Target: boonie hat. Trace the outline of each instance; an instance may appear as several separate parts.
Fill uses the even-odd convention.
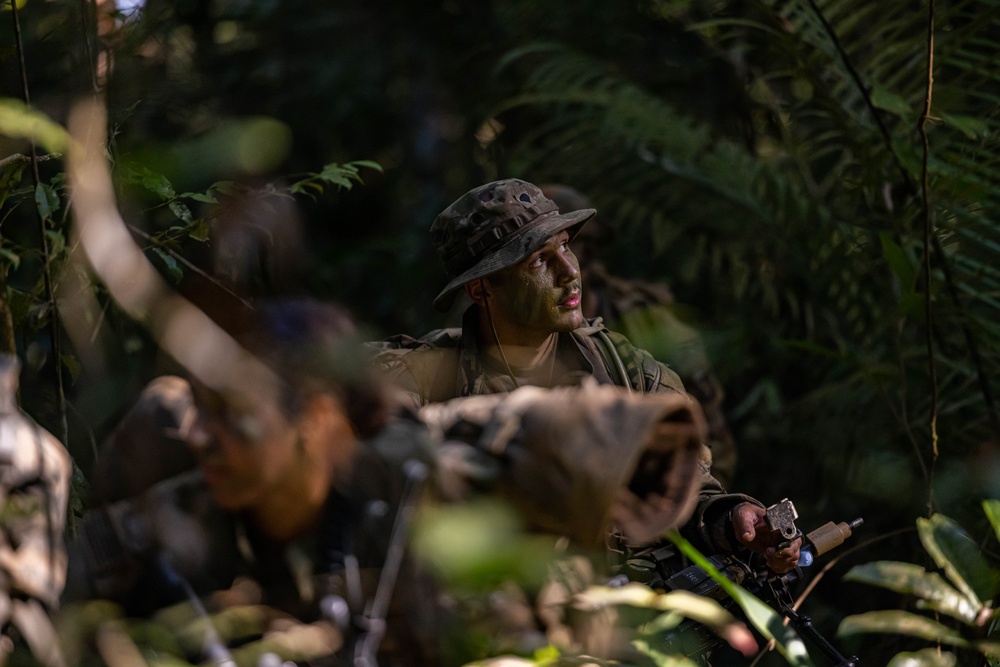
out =
[[[518,263],[540,248],[549,237],[568,228],[577,227],[571,231],[571,238],[584,223],[597,213],[593,207],[561,214],[556,204],[544,195],[537,186],[519,179],[506,179],[485,184],[467,192],[437,216],[430,230],[431,240],[439,255],[451,280],[434,300],[434,308],[445,312],[452,304],[456,291],[468,281],[483,277]]]

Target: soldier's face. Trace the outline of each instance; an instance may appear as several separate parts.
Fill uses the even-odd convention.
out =
[[[251,509],[258,506],[294,472],[297,449],[300,445],[296,425],[284,415],[276,398],[252,391],[221,395],[195,383],[193,388],[199,418],[190,438],[199,466],[216,503],[224,509],[233,510]]]
[[[581,286],[579,264],[569,245],[569,233],[564,231],[549,238],[541,248],[520,263],[487,277],[491,312],[498,325],[505,324],[531,334],[548,335],[555,332],[573,331],[585,322],[581,310]]]

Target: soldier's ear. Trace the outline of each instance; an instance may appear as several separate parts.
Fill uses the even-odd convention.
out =
[[[490,294],[486,287],[485,281],[483,278],[465,283],[464,288],[466,293],[472,301],[481,306],[483,306],[486,298],[490,297]]]

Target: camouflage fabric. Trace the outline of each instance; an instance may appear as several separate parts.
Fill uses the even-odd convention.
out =
[[[45,610],[56,608],[65,580],[66,556],[63,539],[72,465],[70,457],[61,443],[20,411],[15,402],[19,364],[15,357],[0,357],[0,527],[0,626],[6,630],[12,624],[27,644],[35,659],[46,665],[62,665],[62,660],[54,632]],[[6,654],[10,647],[4,642],[0,654]]]
[[[409,461],[422,461],[432,472],[425,499],[454,504],[484,495],[507,501],[531,529],[570,535],[581,545],[600,546],[611,522],[621,525],[636,539],[646,539],[680,523],[690,514],[700,479],[698,459],[704,428],[699,412],[678,392],[632,396],[593,382],[546,392],[533,387],[428,406],[416,413],[405,410],[359,450],[350,475],[329,492],[326,515],[313,534],[286,544],[264,540],[238,515],[215,508],[197,471],[160,481],[141,495],[91,511],[72,547],[67,602],[103,597],[123,602],[131,613],[147,614],[184,597],[177,583],[179,574],[200,594],[226,590],[209,598],[209,612],[225,614],[228,605],[253,602],[291,615],[325,637],[322,647],[351,644],[353,630],[334,624],[329,595],[347,602],[352,615],[361,614],[370,600],[384,564]],[[394,590],[379,665],[435,665],[445,663],[440,643],[446,597],[407,559]],[[175,378],[155,382],[123,422],[119,437],[132,442],[130,429],[168,439],[176,438],[176,428],[144,425],[138,415],[154,421],[172,413],[182,423],[185,381]],[[255,627],[262,637],[289,622],[268,611]],[[560,408],[568,403],[580,406],[587,416],[577,420]],[[244,595],[245,580],[254,581],[253,596]],[[120,480],[115,488],[132,488],[133,481]],[[151,441],[146,446],[159,452],[164,443]],[[146,471],[135,471],[142,480],[153,479]],[[291,659],[315,658],[297,652]],[[256,655],[249,649],[238,657]]]
[[[402,391],[411,405],[420,406],[456,398],[511,391],[517,387],[505,368],[479,353],[478,306],[472,305],[463,315],[463,327],[433,331],[418,339],[403,335],[370,345],[378,351],[374,361]],[[600,319],[594,319],[585,326],[559,338],[555,371],[549,376],[524,379],[551,386],[576,384],[591,376],[600,384],[625,385],[608,353],[602,350],[601,333],[613,345],[624,367],[628,385],[633,391],[649,393],[684,393],[684,388],[675,372],[655,359],[647,352],[634,346],[623,336],[607,330]],[[746,495],[726,492],[722,484],[711,474],[712,454],[708,447],[702,446],[699,458],[701,481],[698,506],[682,532],[701,550],[709,553],[738,552],[741,548],[733,539],[725,517],[727,511],[741,502],[761,503]],[[580,419],[583,412],[577,408],[570,414]]]
[[[397,386],[407,393],[413,405],[418,406],[454,398],[511,391],[516,387],[506,369],[479,352],[478,305],[468,307],[463,317],[463,327],[433,331],[418,339],[403,335],[372,345],[379,351],[374,361]],[[536,385],[553,386],[578,384],[584,377],[592,377],[600,384],[628,385],[632,390],[640,393],[673,392],[683,393],[684,388],[677,375],[667,366],[654,360],[647,352],[633,346],[624,336],[607,330],[598,319],[564,336],[560,336],[553,369],[546,369]],[[605,345],[605,338],[615,349],[624,366],[626,379],[622,377]]]
[[[456,290],[467,282],[516,264],[536,250],[551,236],[565,229],[578,228],[596,213],[592,208],[561,214],[554,203],[532,184],[518,179],[506,179],[485,184],[469,191],[438,215],[430,230],[430,237],[442,260],[450,281],[433,302],[437,309],[446,310],[450,307]]]

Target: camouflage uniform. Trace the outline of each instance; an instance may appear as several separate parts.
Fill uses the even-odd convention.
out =
[[[382,350],[375,361],[395,384],[405,391],[417,406],[461,397],[510,391],[517,387],[506,369],[479,351],[478,307],[473,305],[463,314],[463,327],[438,330],[417,339],[402,335],[391,338],[380,345]],[[594,377],[599,383],[626,386],[639,393],[670,391],[683,393],[684,388],[677,375],[667,366],[654,360],[648,353],[631,345],[624,336],[607,330],[598,318],[559,339],[553,367],[531,384],[545,386],[576,385],[583,377]],[[616,360],[623,362],[620,369]],[[613,347],[615,354],[608,352]]]
[[[569,333],[559,335],[550,370],[541,370],[540,376],[516,378],[481,349],[486,333],[479,330],[478,305],[466,310],[462,328],[438,330],[418,339],[400,335],[373,346],[381,350],[375,361],[418,405],[464,396],[509,391],[520,384],[555,386],[575,383],[592,376],[597,382],[625,387],[634,392],[685,392],[678,374],[621,335],[607,330],[598,318]],[[572,240],[597,211],[587,208],[565,213],[536,186],[517,179],[505,179],[474,188],[443,211],[434,221],[430,233],[450,280],[434,301],[435,308],[446,311],[463,285],[523,261],[555,234],[566,231]],[[700,459],[702,482],[699,506],[684,532],[707,553],[740,551],[725,513],[742,502],[761,503],[743,494],[728,494],[711,472],[712,452],[704,445]]]
[[[64,663],[55,633],[45,611],[56,608],[65,580],[66,557],[63,538],[72,464],[68,453],[58,440],[21,413],[15,402],[19,362],[13,357],[0,355],[0,500],[0,524],[3,528],[0,538],[0,623],[5,635],[21,636],[37,661],[54,667]],[[5,636],[0,653],[5,659],[14,645]]]
[[[361,448],[347,479],[330,490],[324,519],[314,533],[292,543],[267,542],[236,514],[215,508],[197,471],[164,480],[134,499],[116,502],[91,512],[72,551],[67,600],[109,598],[123,602],[131,613],[145,615],[184,596],[176,584],[182,576],[198,594],[225,589],[238,577],[249,577],[260,587],[259,602],[292,614],[316,632],[311,645],[285,657],[308,659],[316,645],[343,654],[341,646],[358,639],[336,611],[347,607],[356,616],[370,603],[386,554],[406,481],[402,472],[415,460],[427,466],[431,473],[424,497],[455,503],[483,493],[507,501],[532,529],[567,535],[582,546],[602,546],[613,503],[639,466],[654,428],[667,420],[675,435],[660,443],[664,464],[657,469],[657,487],[663,492],[655,503],[617,520],[641,540],[678,524],[689,514],[699,482],[698,455],[703,424],[680,394],[632,396],[591,383],[583,387],[546,391],[534,387],[428,406],[416,414],[405,408]],[[379,664],[435,665],[451,661],[442,654],[441,633],[444,617],[436,587],[407,559],[393,594]],[[190,417],[191,402],[178,394],[184,381],[174,378],[151,387],[123,423],[155,437],[147,447],[175,440]],[[582,419],[558,409],[568,403],[580,406],[586,416]],[[156,427],[141,426],[137,414],[161,418]],[[252,647],[233,657],[252,662]],[[120,430],[116,440],[127,443],[130,434]]]

